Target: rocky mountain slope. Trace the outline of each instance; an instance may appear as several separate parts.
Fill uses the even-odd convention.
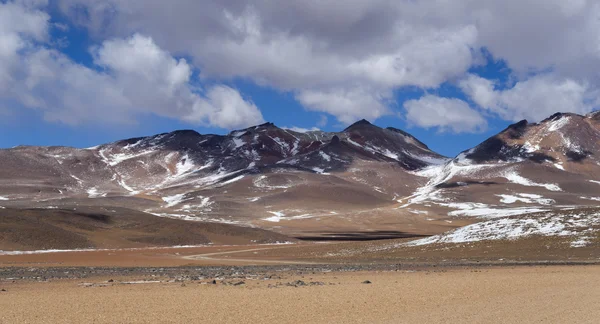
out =
[[[11,208],[71,209],[83,206],[122,207],[161,217],[259,227],[299,237],[333,236],[348,237],[356,233],[378,231],[397,233],[398,237],[436,234],[484,220],[598,205],[600,198],[600,113],[586,115],[556,114],[537,124],[519,122],[452,159],[441,156],[409,134],[394,128],[381,128],[362,120],[337,133],[316,131],[300,132],[279,128],[270,123],[232,132],[227,135],[203,135],[190,130],[125,140],[86,149],[62,147],[17,147],[0,151],[0,206]]]

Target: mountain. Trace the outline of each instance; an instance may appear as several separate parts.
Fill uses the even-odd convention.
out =
[[[149,218],[159,217],[207,223],[223,223],[245,228],[257,227],[293,237],[308,239],[337,239],[351,237],[381,237],[378,233],[385,233],[387,238],[437,234],[490,219],[501,222],[512,217],[521,217],[518,223],[529,224],[529,215],[597,206],[600,198],[600,114],[579,115],[558,113],[538,123],[518,122],[454,158],[447,158],[436,153],[410,134],[396,128],[381,128],[362,119],[340,132],[294,131],[267,123],[221,135],[203,135],[189,129],[147,137],[129,139],[85,149],[22,146],[0,151],[0,208],[48,210],[77,210],[83,208],[122,209],[141,213]]]
[[[463,152],[444,165],[426,168],[417,173],[429,179],[427,184],[418,188],[413,194],[402,200],[403,208],[410,208],[423,212],[443,214],[460,217],[492,218],[581,207],[596,206],[600,199],[600,114],[594,113],[585,116],[557,113],[539,123],[530,123],[522,121],[512,125],[473,148]]]
[[[600,144],[597,139],[600,135],[599,125],[600,121],[600,114],[596,113],[585,116],[570,114],[557,113],[537,124],[531,124],[524,120],[510,126],[499,134],[488,139],[484,142],[471,150],[462,153],[459,157],[479,162],[491,162],[495,160],[505,162],[511,162],[528,160],[539,163],[553,163],[558,169],[563,169],[562,165],[575,162],[580,164],[595,163],[600,162],[600,157],[593,154],[600,152]]]
[[[352,219],[395,204],[396,198],[410,193],[421,180],[413,171],[433,165],[446,163],[449,159],[437,154],[411,135],[395,128],[381,128],[363,119],[342,131],[333,133],[319,131],[297,132],[268,123],[232,132],[227,135],[203,135],[189,129],[147,137],[129,139],[85,149],[23,146],[0,151],[0,205],[6,207],[70,208],[76,206],[122,207],[142,211],[158,216],[188,220],[218,222],[275,229],[292,233],[317,231],[354,230],[363,222]],[[365,222],[373,222],[372,217],[366,217]]]

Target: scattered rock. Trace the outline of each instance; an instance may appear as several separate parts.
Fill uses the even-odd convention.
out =
[[[301,280],[298,280],[293,282],[287,283],[287,286],[300,287],[308,285],[303,281]]]
[[[4,289],[1,289],[0,291],[2,292],[6,292],[8,290]]]
[[[216,285],[217,283],[217,281],[215,280],[213,280],[209,283],[212,284]]]
[[[245,285],[245,282],[244,281],[240,281],[233,284],[235,286]]]
[[[109,283],[113,283],[115,281],[113,279],[109,279],[108,281]]]
[[[361,283],[363,284],[371,284],[372,282],[368,280],[366,280]]]

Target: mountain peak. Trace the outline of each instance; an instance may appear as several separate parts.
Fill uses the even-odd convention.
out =
[[[199,135],[201,134],[194,130],[187,129],[185,130],[177,130],[170,133],[168,134],[175,136],[201,136]]]
[[[276,127],[274,123],[270,122],[265,122],[265,123],[252,127],[253,128],[267,128]]]
[[[367,127],[377,127],[365,119],[362,119],[354,123],[345,129],[344,131],[347,131],[353,129]]]

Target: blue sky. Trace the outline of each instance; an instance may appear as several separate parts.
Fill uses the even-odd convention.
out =
[[[167,9],[162,1],[124,0],[120,1],[70,0],[3,0],[0,5],[0,40],[6,49],[0,71],[0,148],[22,145],[60,145],[87,147],[126,138],[150,135],[182,129],[221,134],[268,120],[281,127],[319,128],[326,131],[339,131],[362,117],[379,126],[404,129],[440,153],[451,157],[477,144],[520,119],[536,122],[558,111],[584,113],[597,109],[599,98],[595,66],[600,67],[600,54],[589,43],[600,39],[599,29],[587,28],[600,16],[598,7],[550,1],[548,12],[540,13],[534,1],[457,1],[454,5],[463,10],[450,10],[440,1],[359,1],[351,5],[337,0],[327,4],[298,1],[286,3],[232,1],[226,5],[218,1],[173,4]],[[335,14],[336,20],[323,18],[323,13]],[[516,9],[526,17],[512,14]],[[530,29],[523,35],[522,25]],[[408,16],[407,11],[421,13]]]

